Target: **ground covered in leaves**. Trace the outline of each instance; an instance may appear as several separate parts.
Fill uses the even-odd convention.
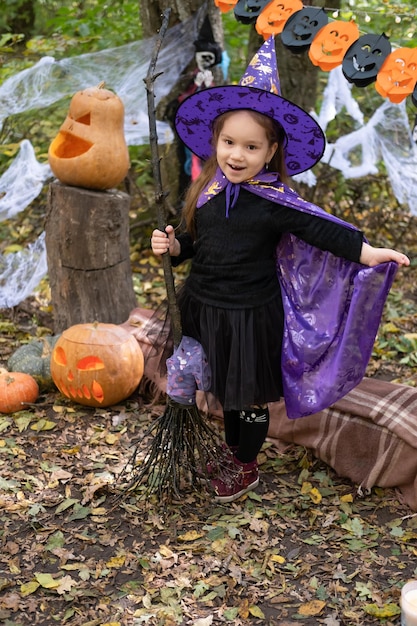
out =
[[[190,625],[233,624],[332,626],[399,624],[400,587],[410,578],[417,577],[417,515],[403,504],[399,492],[377,488],[359,498],[356,485],[336,474],[304,448],[294,446],[281,451],[268,441],[260,456],[262,482],[257,490],[232,504],[218,507],[206,492],[184,495],[180,503],[164,504],[131,492],[117,500],[117,479],[132,454],[132,446],[155,417],[164,410],[164,398],[157,401],[139,389],[123,404],[104,409],[91,409],[68,402],[55,388],[48,388],[30,409],[0,417],[0,622],[6,626],[49,625],[88,626]],[[369,368],[369,375],[414,385],[416,378],[416,263],[397,277]],[[53,334],[47,286],[43,285],[41,291],[14,309],[0,311],[0,366],[22,344],[36,337]],[[131,255],[139,304],[150,305],[164,295],[162,273],[146,250],[137,250]],[[401,240],[401,248],[412,256],[416,251],[413,220],[401,216],[394,231]]]

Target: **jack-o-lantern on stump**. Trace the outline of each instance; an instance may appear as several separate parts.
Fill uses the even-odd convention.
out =
[[[64,396],[79,404],[94,407],[105,407],[113,405],[129,397],[137,387],[142,378],[144,369],[144,357],[136,339],[124,329],[117,325],[94,322],[90,324],[77,324],[64,331],[54,346],[51,359],[51,373],[54,383]]]
[[[129,216],[130,196],[115,187],[125,178],[129,167],[129,156],[124,134],[124,107],[120,98],[112,92],[103,88],[103,83],[95,87],[86,88],[72,97],[68,114],[57,135],[50,146],[48,155],[50,166],[57,179],[50,184],[45,228],[49,278],[51,289],[55,335],[74,324],[90,322],[97,319],[104,323],[121,324],[136,305],[129,254]]]
[[[86,188],[104,190],[117,186],[126,176],[129,166],[129,155],[124,133],[124,104],[115,93],[103,88],[104,82],[95,87],[90,87],[76,93],[71,100],[68,114],[57,135],[49,147],[48,158],[52,172],[62,183]]]

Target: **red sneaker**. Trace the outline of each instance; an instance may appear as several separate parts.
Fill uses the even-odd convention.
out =
[[[256,488],[259,483],[259,478],[258,465],[256,459],[250,463],[243,463],[234,456],[234,467],[232,471],[224,476],[218,478],[214,478],[210,481],[214,491],[216,501],[225,503],[232,502],[248,492]]]

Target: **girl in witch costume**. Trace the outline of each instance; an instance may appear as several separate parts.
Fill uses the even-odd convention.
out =
[[[152,232],[151,245],[156,256],[169,251],[174,266],[191,257],[191,270],[178,296],[183,333],[201,343],[211,370],[210,394],[220,402],[224,417],[225,440],[233,455],[233,470],[224,477],[211,477],[216,500],[229,503],[259,485],[257,456],[267,436],[269,421],[268,404],[284,397],[288,416],[294,418],[314,413],[338,400],[363,379],[388,292],[398,265],[410,265],[407,256],[395,250],[371,247],[360,231],[299,197],[287,184],[287,172],[294,175],[313,166],[322,156],[326,140],[315,120],[298,106],[281,97],[273,37],[265,42],[253,59],[239,85],[209,88],[186,99],[178,109],[175,128],[184,143],[205,162],[201,176],[190,186],[183,211],[184,231],[177,235],[172,226]]]

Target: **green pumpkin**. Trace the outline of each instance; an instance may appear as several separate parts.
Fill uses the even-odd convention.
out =
[[[54,346],[60,335],[54,336],[46,336],[38,340],[35,340],[21,346],[11,355],[7,363],[7,368],[9,372],[20,372],[30,374],[38,383],[41,388],[49,388],[54,386],[51,374],[50,365],[51,354]]]

